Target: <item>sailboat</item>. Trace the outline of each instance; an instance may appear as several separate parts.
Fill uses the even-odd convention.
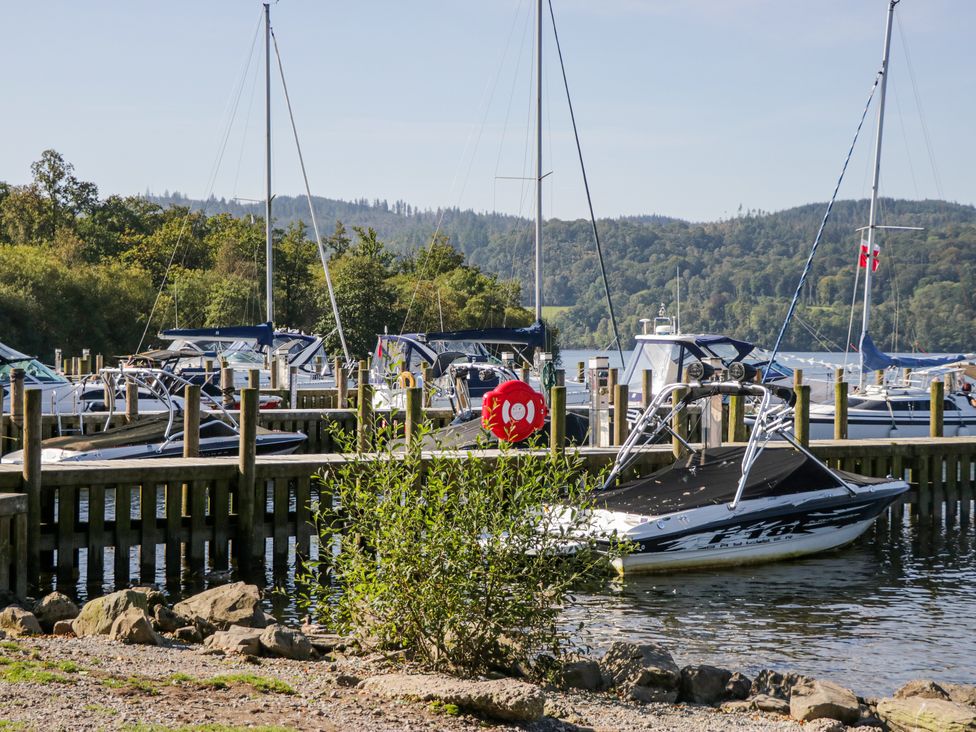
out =
[[[921,230],[917,227],[879,225],[877,221],[881,157],[891,36],[895,8],[900,0],[889,0],[880,77],[879,102],[874,150],[874,163],[868,224],[862,228],[861,259],[865,271],[862,322],[859,343],[859,381],[856,392],[848,401],[848,438],[858,438],[927,436],[929,432],[930,412],[930,391],[925,385],[899,384],[866,384],[866,376],[869,372],[891,369],[938,369],[967,359],[964,355],[930,358],[896,356],[883,353],[876,347],[870,335],[872,275],[880,248],[876,240],[880,230]],[[976,407],[970,401],[968,393],[949,391],[944,398],[944,431],[947,436],[967,435],[976,425]],[[834,404],[812,404],[810,408],[810,436],[815,439],[832,438],[835,409]],[[930,380],[933,375],[940,378],[940,373],[925,372]]]

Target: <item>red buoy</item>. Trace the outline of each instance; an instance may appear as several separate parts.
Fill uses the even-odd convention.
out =
[[[524,382],[517,380],[512,380],[503,383],[483,396],[482,411],[482,425],[501,440],[512,443],[524,440],[543,426],[547,412],[544,397]]]

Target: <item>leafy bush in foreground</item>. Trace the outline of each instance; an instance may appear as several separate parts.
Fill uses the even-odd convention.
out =
[[[353,632],[367,644],[406,649],[413,659],[431,668],[466,673],[513,667],[540,652],[560,655],[569,640],[559,627],[559,613],[575,587],[609,579],[610,561],[625,549],[614,537],[603,537],[599,552],[595,534],[573,542],[574,552],[567,552],[567,536],[586,532],[594,478],[586,475],[580,460],[570,455],[558,458],[508,447],[488,453],[421,454],[420,447],[404,448],[387,439],[378,453],[356,454],[321,479],[323,497],[330,490],[334,499],[315,507],[322,548],[318,561],[311,563],[303,601],[313,616],[341,632]],[[547,510],[553,506],[575,506],[576,510]]]

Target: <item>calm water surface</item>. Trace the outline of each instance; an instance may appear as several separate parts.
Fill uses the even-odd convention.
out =
[[[656,640],[668,646],[679,664],[706,662],[753,674],[763,668],[791,670],[840,682],[863,694],[890,693],[906,680],[923,677],[966,683],[976,683],[976,538],[970,513],[938,525],[906,520],[890,527],[884,520],[851,547],[812,558],[746,568],[626,578],[612,594],[581,596],[566,614],[568,622],[584,622],[583,639],[595,649],[603,649],[616,640]]]

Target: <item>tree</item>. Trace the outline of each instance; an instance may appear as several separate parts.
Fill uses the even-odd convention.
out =
[[[46,201],[48,210],[44,216],[44,230],[49,237],[53,238],[59,226],[66,225],[73,228],[77,216],[91,213],[97,202],[97,188],[94,183],[79,181],[74,175],[74,166],[64,160],[63,156],[52,148],[42,152],[41,159],[30,165],[34,184]]]

